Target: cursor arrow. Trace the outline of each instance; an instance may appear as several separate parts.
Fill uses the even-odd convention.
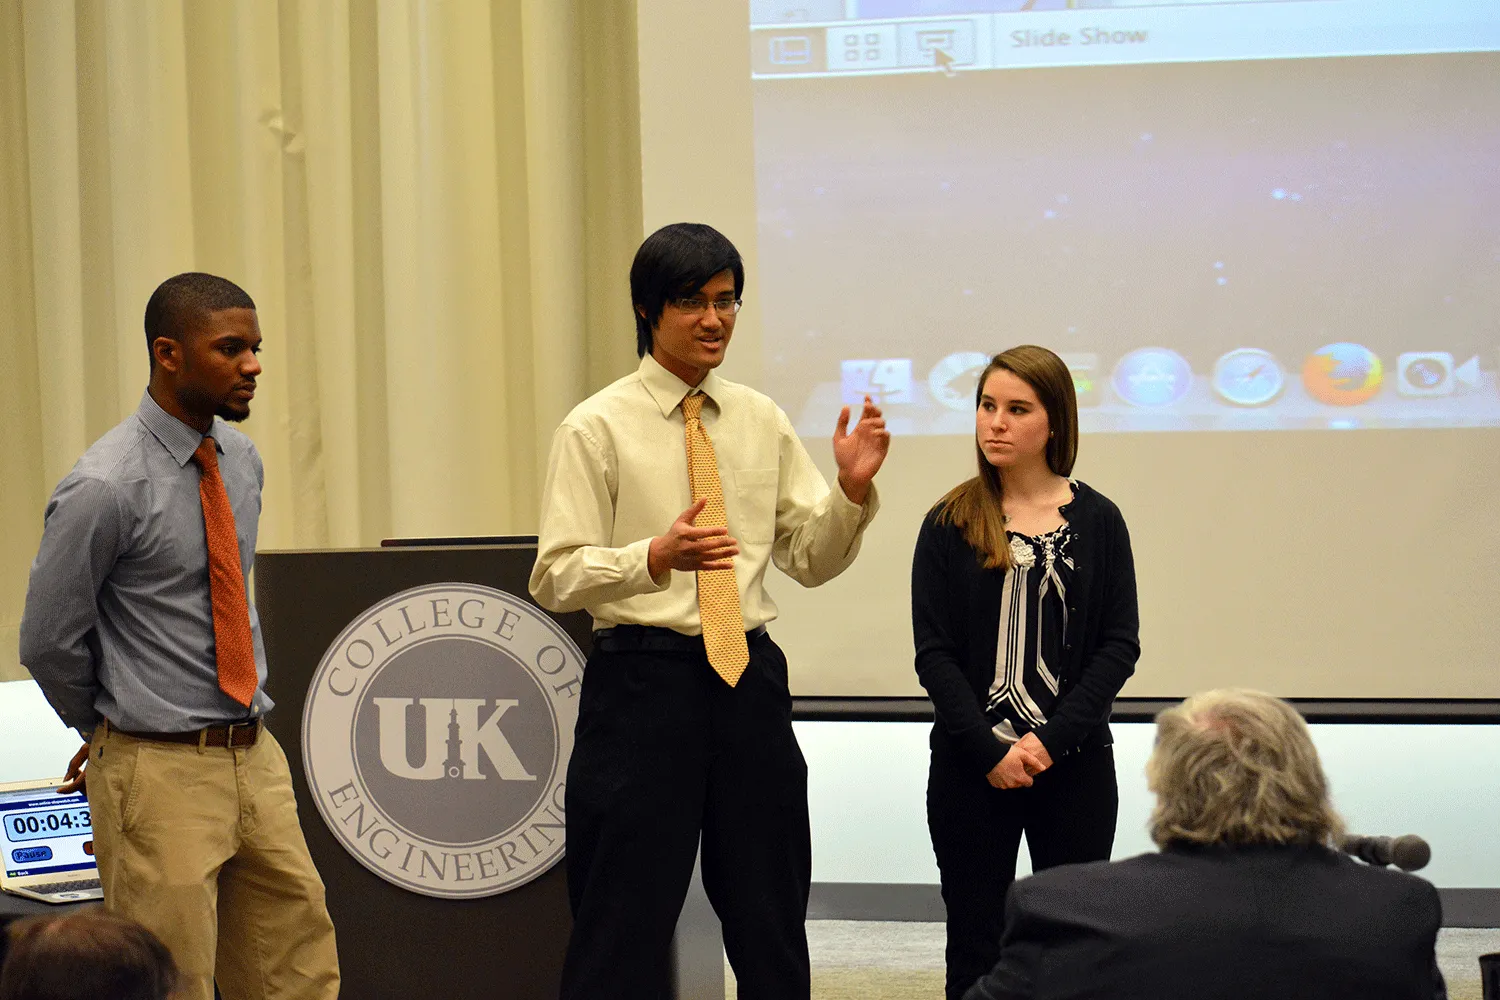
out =
[[[932,51],[934,66],[948,76],[954,76],[957,72],[953,67],[954,61],[953,57],[948,53],[941,49],[933,49]]]

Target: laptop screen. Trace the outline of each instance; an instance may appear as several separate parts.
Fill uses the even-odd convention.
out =
[[[90,813],[86,796],[82,791],[60,796],[51,788],[0,791],[0,844],[3,848],[6,878],[70,872],[95,867],[93,838]]]

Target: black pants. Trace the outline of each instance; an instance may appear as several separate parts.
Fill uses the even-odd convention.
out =
[[[696,651],[598,649],[589,659],[582,686],[576,738],[566,783],[567,867],[574,926],[563,970],[563,1000],[656,1000],[670,995],[670,943],[691,877],[701,835],[704,888],[723,924],[725,946],[743,1000],[807,1000],[811,988],[805,922],[811,870],[806,764],[792,730],[786,658],[764,633],[750,638],[750,666],[732,689],[710,668],[699,641]]]
[[[1057,760],[1051,768],[1036,777],[1032,788],[1001,790],[993,788],[969,760],[934,748],[928,787],[928,819],[947,912],[946,993],[949,1000],[960,1000],[967,989],[998,962],[1006,893],[1014,879],[1020,840],[1024,831],[1035,872],[1063,864],[1107,859],[1111,853],[1118,809],[1118,794],[1111,746],[1081,750]]]

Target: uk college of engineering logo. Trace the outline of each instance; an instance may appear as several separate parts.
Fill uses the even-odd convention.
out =
[[[305,775],[320,813],[339,841],[361,864],[388,881],[421,895],[470,899],[509,891],[545,873],[564,854],[564,779],[572,748],[584,657],[557,622],[529,603],[497,590],[463,582],[418,587],[386,598],[354,619],[325,653],[312,679],[304,711],[302,732]]]

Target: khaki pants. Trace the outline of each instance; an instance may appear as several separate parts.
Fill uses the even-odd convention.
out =
[[[334,929],[326,908],[324,886],[310,858],[298,820],[287,760],[278,743],[263,729],[254,747],[233,750],[140,740],[100,725],[91,747],[86,786],[93,819],[96,854],[107,907],[150,928],[168,945],[183,976],[182,1000],[212,1000],[215,977],[224,1000],[334,1000],[340,992]]]

